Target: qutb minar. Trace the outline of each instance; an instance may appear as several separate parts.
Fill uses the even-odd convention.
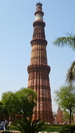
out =
[[[28,67],[28,75],[29,73],[28,82],[28,88],[30,88],[34,90],[37,94],[36,107],[34,109],[33,119],[39,119],[44,120],[49,123],[52,123],[53,122],[52,107],[51,94],[49,78],[50,68],[50,66],[48,66],[47,61],[47,51],[46,53],[47,40],[45,38],[45,32],[44,28],[45,26],[45,22],[43,20],[43,16],[44,14],[42,10],[42,5],[41,3],[37,3],[36,5],[35,20],[33,24],[34,29],[32,39],[30,43],[31,43],[32,50],[31,52],[31,56],[30,65]]]

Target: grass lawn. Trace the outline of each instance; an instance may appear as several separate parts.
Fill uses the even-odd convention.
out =
[[[42,131],[53,132],[60,132],[63,125],[58,125],[55,124],[51,125],[47,125],[45,129]]]

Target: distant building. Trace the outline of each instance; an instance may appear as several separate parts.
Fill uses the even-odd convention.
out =
[[[62,108],[58,107],[57,113],[56,116],[56,122],[59,123],[63,123],[64,122],[63,118],[64,114],[64,111],[60,109]]]

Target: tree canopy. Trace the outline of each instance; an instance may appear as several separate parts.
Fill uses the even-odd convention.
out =
[[[55,91],[55,95],[56,95],[55,101],[57,102],[60,107],[66,111],[69,111],[70,117],[70,124],[71,122],[71,118],[72,114],[75,109],[75,88],[74,88],[71,86],[63,86],[65,87],[61,87],[58,91]]]
[[[19,113],[23,114],[25,117],[30,116],[32,116],[33,112],[33,108],[35,107],[36,103],[35,104],[36,94],[32,89],[27,89],[23,88],[21,89],[14,94],[18,97],[19,101],[21,110],[20,108]]]
[[[19,100],[17,96],[16,97],[15,93],[9,91],[2,94],[2,101],[3,105],[7,110],[10,116],[11,113],[12,114],[16,113],[19,108]]]
[[[9,114],[9,115],[13,114],[17,114],[15,113],[20,114],[21,114],[25,117],[29,117],[32,116],[34,106],[36,105],[35,101],[36,97],[36,93],[31,89],[21,88],[20,90],[14,93],[10,91],[6,92],[2,94],[2,100],[1,100],[3,105],[7,110]]]

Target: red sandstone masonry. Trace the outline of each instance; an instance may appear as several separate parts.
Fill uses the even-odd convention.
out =
[[[33,119],[36,119],[41,118],[39,119],[44,120],[49,123],[53,123],[52,108],[51,93],[49,80],[49,76],[50,68],[47,64],[47,54],[46,50],[47,42],[45,38],[45,33],[44,29],[45,25],[45,22],[43,22],[43,17],[44,13],[42,11],[42,4],[39,3],[36,5],[35,20],[33,24],[34,29],[33,34],[32,41],[31,39],[31,44],[32,48],[31,53],[30,65],[28,67],[28,72],[29,76],[28,81],[28,87],[34,90],[37,94],[37,102],[36,100],[37,105],[34,109]]]

